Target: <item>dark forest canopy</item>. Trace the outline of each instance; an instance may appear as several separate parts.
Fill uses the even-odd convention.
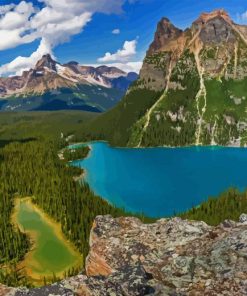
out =
[[[192,208],[192,209],[180,215],[182,218],[186,219],[203,221],[210,225],[218,225],[223,221],[228,219],[238,221],[239,217],[242,213],[247,213],[247,191],[241,192],[234,188],[229,188],[226,192],[222,193],[219,197],[215,198],[211,197],[207,201],[203,202],[200,206]]]

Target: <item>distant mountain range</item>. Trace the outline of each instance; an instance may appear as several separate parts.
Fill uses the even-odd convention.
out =
[[[125,93],[131,83],[139,77],[136,73],[127,73],[115,67],[100,66],[96,68],[89,66],[84,66],[80,65],[76,62],[70,62],[63,65],[57,62],[48,54],[43,56],[41,60],[39,60],[34,68],[23,72],[22,76],[17,76],[4,78],[0,78],[0,109],[3,111],[20,111],[24,110],[28,111],[39,110],[59,110],[63,109],[76,110],[83,110],[95,112],[101,112],[112,108],[121,98]]]
[[[217,145],[234,146],[247,145],[247,26],[235,24],[224,10],[217,10],[210,13],[204,13],[187,29],[183,31],[176,27],[166,18],[162,18],[158,24],[154,39],[148,50],[141,69],[139,79],[130,87],[122,101],[112,110],[96,119],[88,128],[97,136],[102,135],[114,145],[133,146],[173,146],[196,145]]]

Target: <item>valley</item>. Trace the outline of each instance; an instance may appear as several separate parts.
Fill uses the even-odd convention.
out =
[[[0,78],[0,296],[77,295],[89,296],[114,295],[122,296],[167,295],[218,295],[222,289],[226,295],[237,296],[246,291],[247,208],[247,25],[237,25],[226,11],[219,9],[208,13],[203,13],[186,29],[180,29],[164,16],[158,23],[154,38],[147,51],[139,75],[116,67],[124,62],[129,70],[132,63],[126,56],[135,56],[139,37],[132,41],[126,41],[123,47],[114,53],[108,52],[96,61],[106,61],[108,65],[86,66],[74,61],[62,64],[50,53],[45,53],[35,64],[18,75]],[[121,29],[114,29],[111,37],[122,37]],[[126,6],[135,5],[130,1]]]

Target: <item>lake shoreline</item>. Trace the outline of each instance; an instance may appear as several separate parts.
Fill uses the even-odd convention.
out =
[[[241,179],[236,173],[226,174],[228,161],[235,167],[238,162],[240,156],[245,157],[246,151],[246,147],[235,147],[211,146],[165,147],[152,147],[134,149],[130,147],[111,147],[107,141],[93,141],[77,145],[90,145],[91,153],[86,158],[71,164],[84,169],[85,173],[83,177],[84,181],[87,182],[94,193],[102,198],[110,204],[134,213],[144,214],[150,217],[170,217],[177,213],[184,212],[199,205],[210,197],[215,197],[231,187],[236,187],[241,191],[246,188],[246,183],[243,179],[243,173]],[[117,178],[119,178],[126,183],[125,187],[118,185]],[[150,196],[156,201],[150,204]],[[183,187],[186,190],[182,192],[179,187]],[[225,177],[218,178],[222,173]],[[243,162],[238,168],[238,170],[243,166]],[[144,184],[149,184],[147,189]],[[211,186],[206,186],[207,182]],[[175,170],[176,167],[180,168]]]
[[[233,144],[225,145],[227,146],[219,145],[195,145],[175,146],[164,145],[162,146],[146,146],[148,147],[142,146],[138,147],[134,146],[135,147],[123,146],[117,146],[111,145],[109,141],[105,140],[91,140],[93,141],[82,142],[78,142],[71,144],[68,145],[67,148],[71,149],[70,146],[75,146],[86,145],[89,143],[93,143],[91,144],[98,143],[106,143],[110,148],[123,149],[147,149],[166,148],[171,149],[182,148],[180,149],[187,148],[247,148],[247,146],[237,146]]]

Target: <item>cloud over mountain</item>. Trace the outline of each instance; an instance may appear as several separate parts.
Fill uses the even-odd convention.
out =
[[[53,54],[52,50],[58,45],[63,43],[69,41],[72,36],[82,32],[87,23],[91,21],[93,14],[97,12],[108,14],[114,13],[118,14],[122,12],[122,7],[126,0],[42,0],[38,0],[40,3],[40,7],[35,7],[32,2],[22,1],[18,4],[0,5],[0,50],[4,50],[16,47],[20,45],[30,43],[36,40],[40,40],[40,45],[34,53],[29,57],[18,57],[10,63],[0,67],[0,75],[9,74],[19,72],[31,67],[41,58],[44,53],[48,53]],[[127,1],[131,3],[133,1]]]

